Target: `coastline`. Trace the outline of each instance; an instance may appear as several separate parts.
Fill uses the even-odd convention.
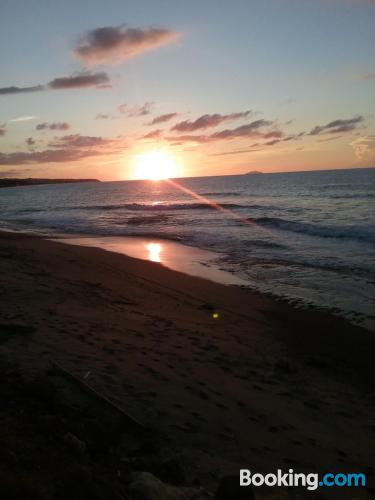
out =
[[[25,234],[0,232],[1,298],[0,310],[2,327],[12,325],[33,329],[31,335],[8,335],[1,345],[1,362],[16,364],[25,377],[31,377],[57,363],[79,378],[87,375],[86,382],[107,398],[128,410],[139,421],[166,436],[167,447],[177,453],[186,470],[189,484],[200,484],[212,490],[222,476],[248,466],[258,470],[273,471],[276,466],[286,469],[292,466],[299,471],[367,470],[374,461],[373,451],[368,445],[374,438],[375,382],[373,370],[374,335],[362,328],[351,325],[345,320],[319,311],[298,309],[256,292],[219,284],[168,269],[159,264],[90,247],[74,246]],[[344,494],[353,495],[349,488]]]
[[[221,253],[167,237],[165,235],[161,237],[150,233],[149,235],[110,236],[106,235],[61,235],[49,238],[45,234],[43,237],[52,241],[59,241],[63,243],[96,248],[147,261],[157,262],[168,269],[193,276],[206,279],[222,285],[230,285],[245,288],[251,293],[258,294],[277,302],[290,305],[295,309],[321,312],[341,318],[353,325],[358,326],[375,334],[375,325],[372,317],[364,319],[360,315],[346,312],[333,305],[320,306],[305,300],[294,298],[284,294],[278,294],[272,291],[259,289],[259,282],[256,287],[249,279],[245,279],[239,274],[222,267],[218,264]]]

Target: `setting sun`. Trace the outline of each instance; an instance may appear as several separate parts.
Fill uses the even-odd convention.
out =
[[[175,177],[178,176],[179,170],[175,159],[169,152],[157,150],[155,150],[141,154],[136,157],[135,172],[135,177],[138,179],[144,179],[157,181]]]

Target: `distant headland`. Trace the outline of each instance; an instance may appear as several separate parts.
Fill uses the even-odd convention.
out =
[[[254,170],[255,171],[250,171],[243,174],[244,175],[254,175],[263,174],[263,172]]]
[[[51,179],[29,178],[24,179],[14,178],[0,178],[0,188],[20,186],[30,186],[35,185],[54,184],[75,183],[96,182],[101,182],[96,179]]]

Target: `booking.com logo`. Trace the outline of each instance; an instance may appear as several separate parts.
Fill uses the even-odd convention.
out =
[[[263,486],[268,486],[272,487],[276,486],[295,487],[301,486],[305,487],[309,490],[315,490],[321,487],[366,487],[366,476],[362,473],[325,473],[320,478],[318,473],[297,473],[290,469],[284,473],[280,468],[274,473],[260,474],[262,473],[253,473],[248,469],[240,469],[240,486],[252,486],[256,487]]]

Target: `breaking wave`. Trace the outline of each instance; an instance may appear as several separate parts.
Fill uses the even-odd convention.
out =
[[[371,243],[375,243],[375,226],[365,226],[361,227],[357,226],[334,226],[330,227],[326,226],[322,226],[306,223],[292,221],[274,217],[259,217],[257,218],[248,218],[249,221],[262,226],[266,226],[288,231],[327,238],[344,238],[365,241]]]

